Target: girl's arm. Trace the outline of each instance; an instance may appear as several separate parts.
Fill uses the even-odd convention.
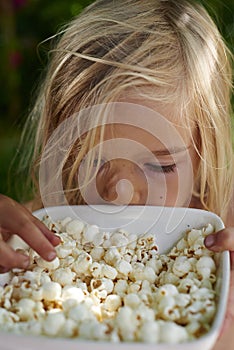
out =
[[[214,350],[224,350],[222,349],[230,350],[233,348],[234,340],[234,286],[234,195],[233,199],[230,205],[229,211],[226,223],[226,228],[216,233],[206,237],[205,242],[206,246],[211,250],[216,251],[230,250],[231,274],[230,287],[228,304],[224,323],[222,331],[220,336],[218,340],[213,349]]]
[[[39,254],[43,259],[50,261],[56,257],[56,253],[54,247],[60,243],[60,239],[56,236],[40,221],[31,214],[29,210],[10,198],[0,194],[0,273],[6,272],[13,267],[27,268],[29,264],[29,258],[28,256],[14,250],[7,244],[7,240],[14,234],[18,235],[21,238]]]
[[[226,312],[225,319],[221,333],[218,340],[212,350],[231,350],[233,349],[234,339],[234,252],[230,252],[231,260],[231,275],[229,295],[228,303]],[[234,234],[234,228],[233,230],[233,236]]]

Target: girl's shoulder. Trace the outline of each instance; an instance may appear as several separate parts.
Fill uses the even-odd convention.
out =
[[[226,222],[226,226],[233,226],[234,228],[234,192],[233,190],[233,195],[231,200],[230,202],[227,218]]]

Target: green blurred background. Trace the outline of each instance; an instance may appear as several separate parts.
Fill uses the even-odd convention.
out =
[[[11,163],[18,151],[18,146],[21,132],[31,104],[33,93],[37,85],[41,73],[46,65],[47,59],[47,51],[49,48],[49,43],[41,43],[58,31],[60,27],[81,11],[85,7],[94,0],[0,0],[0,79],[1,83],[0,104],[0,193],[6,194],[18,200],[20,195],[18,190],[23,188],[24,184],[22,180],[19,181],[17,174],[17,162]],[[214,19],[232,51],[233,51],[234,35],[234,0],[205,0],[201,1],[208,10]]]

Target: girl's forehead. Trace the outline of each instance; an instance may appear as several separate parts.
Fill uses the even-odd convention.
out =
[[[171,156],[179,155],[190,148],[192,142],[188,133],[184,130],[176,131],[176,134],[173,129],[170,137],[170,132],[168,129],[165,135],[155,135],[141,128],[132,125],[120,124],[115,124],[111,125],[107,125],[105,130],[103,143],[101,143],[103,152],[107,156],[119,158],[124,158],[132,155],[133,158],[138,155],[146,155],[150,156],[153,154],[157,157],[167,158]]]
[[[184,118],[178,118],[176,107],[167,105],[167,106],[150,101],[144,101],[135,99],[131,99],[126,101],[121,101],[121,103],[111,116],[111,119],[105,124],[104,140],[117,139],[132,140],[140,143],[149,149],[153,149],[157,150],[162,148],[175,149],[186,147],[191,144],[191,139],[194,133],[192,129],[186,124]]]

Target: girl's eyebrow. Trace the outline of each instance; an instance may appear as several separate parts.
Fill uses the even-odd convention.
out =
[[[181,147],[166,148],[164,149],[152,151],[152,152],[155,156],[159,156],[168,155],[179,153],[187,150],[192,146],[190,144],[189,146]]]

